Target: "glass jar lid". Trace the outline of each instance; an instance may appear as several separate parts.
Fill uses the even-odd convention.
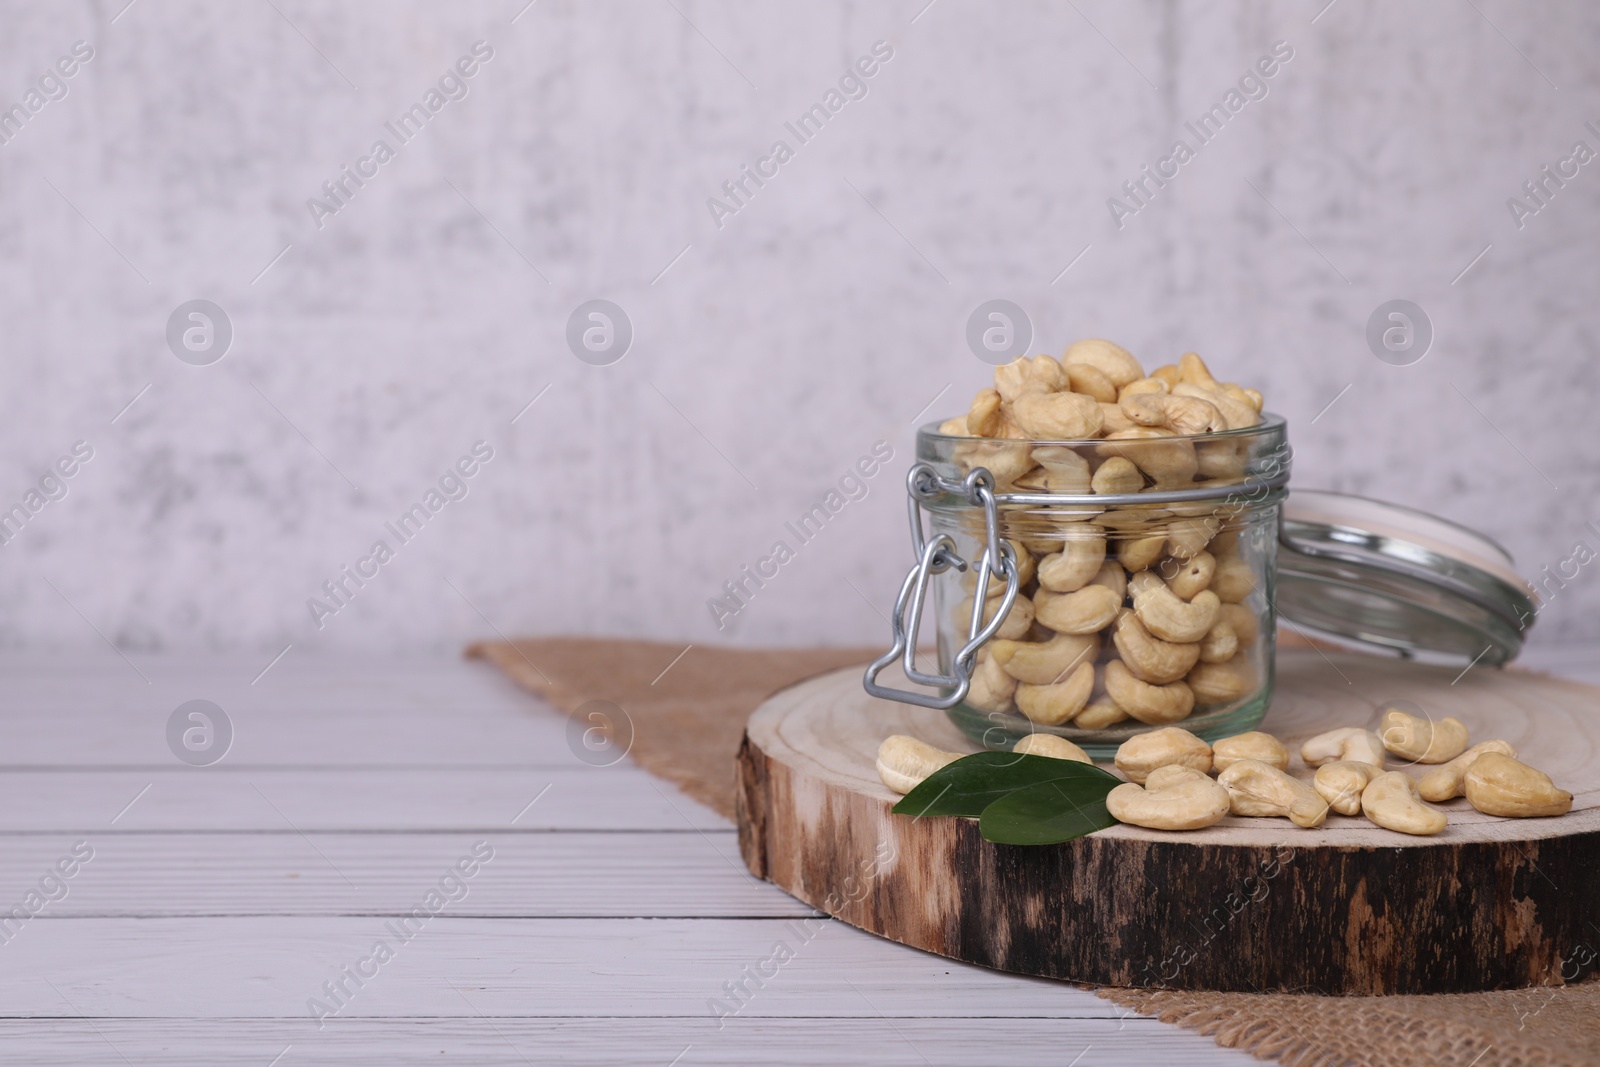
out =
[[[1515,572],[1510,554],[1492,540],[1468,528],[1410,508],[1345,494],[1297,489],[1290,492],[1282,514],[1276,592],[1277,610],[1291,621],[1327,635],[1412,655],[1421,654],[1497,666],[1515,658],[1537,610],[1535,590]]]

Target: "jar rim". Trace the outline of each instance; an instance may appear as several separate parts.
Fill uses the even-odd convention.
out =
[[[918,428],[918,437],[936,441],[962,442],[979,440],[999,443],[1014,441],[1017,447],[1037,447],[1060,446],[1078,447],[1105,444],[1108,438],[1064,439],[988,438],[940,433],[938,428],[945,420],[934,420]],[[1173,435],[1148,439],[1177,442],[1194,442],[1248,439],[1252,437],[1263,437],[1286,428],[1287,423],[1284,417],[1275,413],[1263,411],[1260,422],[1250,427],[1191,435]]]

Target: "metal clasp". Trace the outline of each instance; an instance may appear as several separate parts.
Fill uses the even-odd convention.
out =
[[[965,698],[970,686],[974,659],[979,648],[993,637],[1005,620],[1017,596],[1020,580],[1015,551],[1000,538],[994,476],[986,468],[974,468],[962,481],[945,480],[927,463],[913,465],[907,477],[908,511],[915,561],[903,582],[891,621],[892,646],[864,674],[864,688],[870,695],[937,710],[949,709]],[[964,572],[970,564],[957,553],[954,538],[944,533],[930,539],[923,533],[922,510],[928,503],[947,493],[958,493],[984,510],[985,547],[979,560],[967,641],[954,655],[950,674],[928,674],[915,666],[916,643],[930,578],[953,568]],[[898,658],[907,677],[914,684],[946,691],[941,696],[879,685],[876,677]],[[991,576],[1004,579],[1006,587],[992,621],[984,624],[983,615]]]

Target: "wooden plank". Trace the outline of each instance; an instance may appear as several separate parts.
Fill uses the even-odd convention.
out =
[[[398,914],[414,905],[418,892],[482,838],[459,834],[319,834],[309,842],[287,831],[269,834],[128,834],[94,838],[94,857],[66,884],[67,896],[48,905],[43,914],[52,920],[82,917]],[[744,868],[733,829],[704,832],[526,833],[487,835],[495,852],[491,877],[475,880],[468,898],[449,910],[454,916],[541,917],[804,917],[813,911]],[[71,848],[73,838],[56,835],[0,835],[0,900],[9,908]]]
[[[7,750],[0,754],[0,769],[31,766],[173,766],[177,762],[167,746],[166,724],[175,707],[200,697],[220,705],[234,726],[234,743],[224,762],[231,766],[342,766],[396,764],[523,766],[580,766],[568,745],[566,717],[481,663],[426,662],[403,672],[386,672],[376,668],[281,680],[281,684],[250,686],[243,670],[200,663],[187,675],[157,669],[149,686],[128,671],[127,678],[104,675],[9,674],[2,670],[10,712]]]
[[[955,962],[867,936],[835,920],[551,919],[452,918],[449,907],[403,943],[380,916],[31,920],[0,947],[0,1017],[254,1018],[313,1019],[309,999],[326,996],[322,986],[371,955],[378,940],[386,941],[395,955],[349,997],[343,1018],[491,1016],[715,1018],[710,1002],[760,969],[770,974],[759,986],[750,983],[740,1018],[1005,1017],[1117,1018],[1122,1009],[1089,993],[1057,982],[1018,977]],[[498,874],[492,862],[471,881],[465,902]],[[473,1006],[448,993],[447,980],[464,990]],[[433,884],[431,880],[413,887],[419,901]],[[779,962],[781,943],[793,956]]]
[[[1122,1019],[991,1019],[893,1018],[806,1020],[729,1019],[720,1030],[711,1020],[653,1019],[553,1019],[491,1018],[400,1020],[337,1020],[320,1031],[299,1021],[0,1020],[0,1044],[14,1052],[22,1048],[31,1067],[126,1067],[130,1063],[160,1063],[169,1067],[210,1067],[230,1062],[265,1067],[281,1054],[278,1067],[328,1067],[356,1062],[382,1063],[396,1067],[461,1061],[480,1067],[526,1067],[530,1064],[591,1065],[735,1065],[802,1062],[817,1067],[902,1063],[941,1067],[1071,1067],[1145,1067],[1156,1062],[1166,1067],[1259,1067],[1261,1062],[1241,1052],[1217,1048],[1210,1039],[1134,1014]]]
[[[137,831],[394,831],[667,830],[727,829],[727,820],[631,765],[529,769],[455,768],[280,770],[229,768],[226,762],[209,768],[191,768],[175,764],[156,770],[37,770],[0,773],[0,830],[100,836]]]

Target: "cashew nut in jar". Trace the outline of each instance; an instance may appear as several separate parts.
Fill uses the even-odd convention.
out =
[[[1019,683],[997,663],[991,655],[982,657],[972,673],[965,701],[968,705],[981,711],[1002,712],[1011,710],[1013,695]]]
[[[1181,600],[1154,572],[1143,571],[1130,577],[1129,584],[1135,611],[1149,632],[1163,640],[1177,642],[1198,642],[1208,633],[1217,618],[1221,605],[1215,593],[1208,589],[1198,593],[1188,602]]]
[[[1042,685],[1017,683],[1013,697],[1018,709],[1032,721],[1046,725],[1058,725],[1067,721],[1084,709],[1092,692],[1094,681],[1094,666],[1090,661],[1079,664],[1063,681]]]
[[[1196,594],[1206,589],[1209,585],[1215,569],[1215,559],[1209,552],[1202,550],[1189,557],[1178,567],[1175,572],[1167,581],[1169,589],[1182,600],[1188,601]]]
[[[892,735],[882,742],[877,755],[876,768],[880,778],[889,789],[902,795],[907,794],[931,774],[961,757],[956,753],[947,752],[907,735]]]
[[[1048,685],[1061,681],[1079,664],[1092,664],[1100,648],[1100,635],[1092,633],[1083,635],[1059,634],[1044,642],[993,640],[986,646],[989,655],[1009,674],[1018,681],[1035,685]]]
[[[1570,812],[1574,795],[1557,787],[1548,775],[1508,755],[1488,751],[1475,759],[1466,772],[1463,789],[1467,800],[1475,809],[1486,814],[1511,818],[1554,816]]]
[[[1402,772],[1393,771],[1378,774],[1362,791],[1361,810],[1370,821],[1384,828],[1414,835],[1431,835],[1441,832],[1449,822],[1445,812],[1429,806],[1422,801],[1411,778]]]
[[[1159,789],[1151,790],[1142,785],[1130,782],[1115,787],[1106,795],[1105,802],[1109,813],[1120,822],[1160,830],[1194,830],[1214,825],[1229,813],[1230,799],[1226,789],[1204,774],[1180,779]]]
[[[1185,679],[1199,704],[1208,705],[1231,703],[1255,691],[1257,687],[1257,677],[1247,655],[1242,653],[1223,663],[1199,663],[1187,674]]]
[[[1189,731],[1173,726],[1136,735],[1119,746],[1114,758],[1115,765],[1131,782],[1144,783],[1150,773],[1159,767],[1174,765],[1185,766],[1202,773],[1210,771],[1212,767],[1212,749],[1206,742]]]
[[[1159,725],[1180,721],[1189,715],[1195,705],[1195,697],[1188,685],[1181,681],[1163,685],[1154,685],[1139,680],[1121,660],[1111,660],[1105,666],[1105,688],[1111,700],[1131,717],[1148,724]]]
[[[1399,757],[1421,763],[1434,764],[1444,763],[1461,755],[1467,749],[1469,737],[1466,726],[1451,716],[1436,721],[1412,715],[1398,708],[1389,708],[1383,713],[1378,734],[1386,750]]]
[[[1076,529],[1071,531],[1059,552],[1045,557],[1038,562],[1037,571],[1039,587],[1052,592],[1067,593],[1083,588],[1098,574],[1106,558],[1106,542],[1104,534],[1098,527],[1086,525],[1081,533]]]
[[[1140,680],[1155,685],[1162,685],[1182,680],[1198,660],[1200,649],[1198,644],[1175,643],[1163,641],[1151,635],[1132,610],[1124,608],[1118,615],[1113,634],[1113,641],[1122,660],[1134,676]]]
[[[1113,591],[1104,586],[1091,584],[1071,593],[1053,593],[1043,589],[1036,593],[1032,602],[1034,618],[1041,624],[1058,633],[1085,634],[1097,632],[1105,628],[1115,617],[1122,604]]]

